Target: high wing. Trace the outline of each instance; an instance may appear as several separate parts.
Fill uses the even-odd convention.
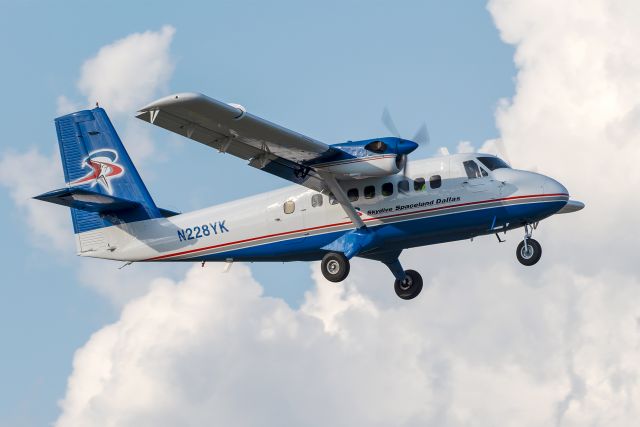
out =
[[[330,191],[326,183],[314,169],[307,166],[308,162],[332,157],[337,153],[336,149],[326,144],[275,124],[249,113],[240,105],[224,103],[198,93],[178,93],[155,101],[142,108],[137,114],[138,118],[219,150],[249,161],[249,165],[317,191]]]

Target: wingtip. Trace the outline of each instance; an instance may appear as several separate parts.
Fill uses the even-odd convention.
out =
[[[177,93],[166,96],[151,102],[138,110],[138,114],[143,113],[170,105],[183,102],[187,102],[197,100],[209,100],[210,98],[205,95],[201,93],[195,92],[184,92],[180,93]]]

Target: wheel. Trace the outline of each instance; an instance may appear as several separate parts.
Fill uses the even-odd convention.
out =
[[[525,249],[524,241],[519,244],[516,251],[517,258],[520,263],[526,266],[531,266],[535,264],[540,260],[542,253],[542,249],[540,244],[536,240],[529,238],[531,239],[527,239],[527,248]]]
[[[325,255],[322,260],[321,267],[322,273],[326,279],[332,282],[340,282],[346,278],[350,270],[350,265],[349,261],[342,253],[330,252]]]
[[[419,295],[422,289],[423,285],[423,281],[421,275],[417,272],[413,270],[405,270],[406,278],[402,281],[396,279],[394,287],[397,296],[405,300],[409,300],[414,298]]]

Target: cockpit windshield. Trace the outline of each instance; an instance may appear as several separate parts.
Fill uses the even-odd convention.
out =
[[[492,171],[501,168],[510,168],[510,166],[505,162],[501,159],[497,157],[478,157],[478,160],[486,167],[490,170]]]

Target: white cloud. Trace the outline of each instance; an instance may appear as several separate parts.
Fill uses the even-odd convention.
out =
[[[119,321],[97,332],[77,354],[58,426],[79,425],[296,425],[503,425],[532,426],[633,425],[640,416],[640,307],[640,284],[635,237],[640,199],[634,196],[640,183],[640,129],[636,122],[640,96],[640,61],[635,53],[640,37],[636,1],[534,2],[494,0],[488,6],[505,41],[516,45],[517,93],[513,100],[503,101],[496,117],[512,161],[521,168],[536,168],[566,184],[575,197],[588,203],[584,212],[545,221],[535,235],[544,245],[545,256],[538,266],[528,269],[515,264],[513,249],[519,237],[510,232],[506,245],[483,239],[409,251],[403,258],[406,267],[422,270],[426,287],[419,299],[406,303],[392,296],[391,276],[380,263],[354,262],[351,277],[342,285],[324,283],[314,265],[315,286],[300,309],[292,309],[280,300],[265,297],[245,266],[236,266],[228,276],[219,274],[220,266],[193,268],[179,284],[164,278],[135,285],[152,289],[126,306]],[[499,141],[488,141],[482,149],[500,151]]]
[[[636,245],[628,228],[639,225],[634,212],[640,209],[640,198],[633,196],[640,184],[640,169],[636,165],[640,155],[640,128],[635,119],[640,108],[640,85],[637,77],[640,73],[640,60],[636,52],[640,36],[640,27],[631,16],[638,16],[638,1],[621,1],[555,2],[548,0],[532,2],[515,2],[496,0],[490,2],[489,8],[505,41],[517,44],[515,60],[518,67],[517,94],[511,102],[503,102],[497,114],[497,124],[514,163],[523,168],[536,168],[564,183],[575,197],[586,202],[588,208],[563,226],[572,236],[575,248],[591,264],[594,256],[586,253],[595,243],[634,252]],[[601,251],[601,256],[618,258],[618,251]],[[634,257],[622,256],[628,261]]]
[[[221,274],[222,266],[193,267],[181,283],[157,279],[148,294],[128,304],[119,321],[97,332],[77,354],[58,427],[77,425],[199,425],[203,423],[241,426],[264,425],[454,425],[511,425],[526,426],[549,425],[559,419],[567,425],[584,425],[588,420],[605,419],[617,426],[640,415],[636,360],[640,357],[636,303],[640,293],[640,282],[608,273],[605,277],[616,280],[618,292],[612,294],[603,279],[580,276],[561,266],[539,271],[537,278],[523,279],[517,268],[506,269],[496,261],[472,280],[466,275],[452,274],[445,264],[434,264],[421,299],[409,303],[391,299],[391,280],[363,280],[363,274],[338,286],[321,279],[316,265],[313,273],[318,283],[299,310],[292,309],[281,300],[265,297],[245,266],[237,264],[229,274]],[[385,287],[387,306],[366,296],[372,287]],[[371,262],[359,262],[353,270],[362,273]],[[466,267],[480,268],[487,260],[483,259]]]
[[[159,90],[165,89],[174,67],[169,52],[170,45],[176,30],[170,26],[166,26],[157,32],[151,31],[131,34],[124,38],[101,48],[95,57],[88,59],[82,66],[78,87],[91,106],[97,101],[111,113],[132,115],[139,108],[150,101]]]
[[[32,242],[39,247],[53,251],[72,251],[74,243],[69,211],[60,207],[32,199],[35,196],[63,186],[64,181],[58,155],[55,153],[51,156],[42,155],[36,148],[22,153],[7,151],[0,154],[0,185],[6,187],[18,211],[29,226]]]
[[[81,104],[73,101],[64,95],[59,95],[56,101],[57,106],[56,110],[58,115],[65,115],[79,110],[83,108]]]
[[[184,275],[187,265],[183,264],[167,263],[163,264],[155,263],[134,263],[130,265],[106,260],[86,258],[80,261],[78,276],[79,282],[106,298],[115,308],[120,309],[130,301],[146,294],[154,285],[157,281],[174,280]]]
[[[159,31],[146,31],[142,33],[134,33],[101,48],[96,55],[83,63],[77,85],[80,92],[87,99],[83,102],[76,102],[64,96],[58,97],[58,111],[62,114],[77,110],[79,105],[83,104],[90,108],[94,107],[96,102],[107,111],[113,121],[130,155],[139,168],[142,162],[156,153],[156,144],[150,137],[150,126],[134,118],[136,110],[145,105],[167,90],[168,83],[174,70],[174,63],[170,54],[170,48],[176,28],[164,25]]]
[[[457,153],[470,153],[475,151],[474,147],[470,141],[460,141],[457,145],[456,149]]]
[[[132,117],[137,108],[148,102],[161,91],[165,89],[174,67],[168,50],[176,29],[166,25],[159,32],[150,31],[132,34],[100,49],[96,55],[83,64],[78,85],[80,90],[87,98],[86,104],[61,95],[56,99],[58,114],[65,114],[81,109],[83,104],[92,107],[95,101],[99,101],[117,121],[121,121],[123,139],[132,158],[139,161],[149,157],[156,151],[150,136],[148,127]],[[56,251],[62,249],[70,253],[73,242],[68,209],[33,200],[33,196],[64,186],[61,163],[57,150],[52,156],[46,156],[35,148],[26,152],[18,153],[7,151],[0,153],[0,184],[7,187],[17,207],[23,212],[35,243],[40,247]],[[55,131],[52,126],[52,136]]]

